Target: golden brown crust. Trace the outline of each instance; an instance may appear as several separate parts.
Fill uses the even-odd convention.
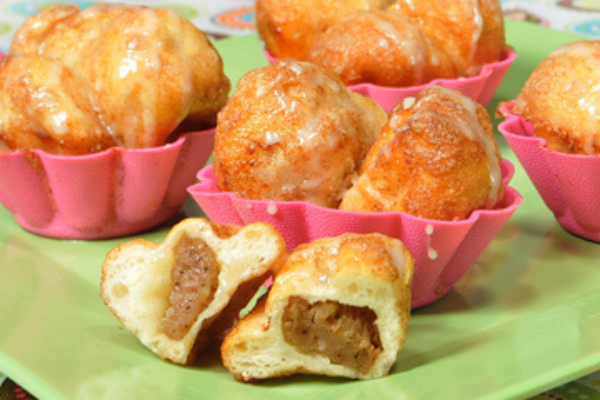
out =
[[[51,7],[25,21],[17,33],[9,54],[27,54],[33,57],[48,57],[76,75],[84,83],[78,85],[86,88],[95,114],[116,145],[127,147],[150,147],[163,145],[180,124],[199,129],[215,126],[216,114],[225,103],[230,87],[229,81],[223,72],[222,60],[204,33],[200,31],[190,22],[169,11],[152,9],[144,7],[98,3],[82,11],[74,6],[61,6]],[[56,112],[52,116],[61,129],[69,131],[62,138],[65,143],[87,135],[86,130],[95,130],[95,125],[71,127],[71,113],[61,114]],[[27,114],[27,109],[37,105],[22,99],[12,99],[12,112],[26,114],[20,117],[32,125],[39,125],[38,136],[42,137],[53,134],[44,129],[44,121]],[[73,84],[56,79],[45,81],[49,86],[48,92],[74,90],[59,87]],[[17,78],[4,78],[2,90],[8,92],[20,84]],[[46,145],[45,150],[67,154],[73,153],[66,144],[59,143],[58,150]],[[15,149],[27,148],[28,141],[19,142],[17,134],[11,132]],[[32,75],[44,74],[45,69],[30,65],[26,71]],[[59,97],[52,97],[51,101],[60,103],[61,111],[70,107]],[[103,150],[105,143],[99,141],[95,149],[87,152]],[[82,100],[77,97],[73,101],[77,106]],[[13,128],[2,126],[2,132]],[[34,87],[30,91],[40,90]]]
[[[505,39],[503,15],[499,0],[459,0],[448,2],[442,2],[435,0],[398,0],[387,11],[402,15],[412,23],[421,27],[449,56],[455,64],[458,76],[470,76],[478,73],[483,64],[498,61],[505,49]]]
[[[317,374],[364,379],[385,376],[394,362],[406,338],[404,334],[410,318],[411,285],[414,261],[406,248],[397,240],[378,234],[361,235],[355,234],[345,234],[338,237],[322,239],[299,247],[290,254],[276,276],[272,287],[266,299],[262,299],[251,313],[240,321],[226,337],[221,348],[222,361],[238,381],[247,382],[263,379],[286,376],[298,373]],[[318,328],[328,332],[328,341],[335,340],[335,334],[341,334],[340,341],[347,339],[346,334],[355,335],[357,327],[377,334],[381,340],[380,352],[376,356],[368,372],[338,359],[336,355],[330,359],[326,352],[302,349],[285,339],[283,322],[284,314],[293,298],[317,307],[321,304],[338,307],[341,313],[353,310],[342,318],[327,318],[318,322],[333,325]],[[368,315],[373,311],[377,317],[372,327],[363,326],[370,319],[357,319],[352,315],[361,310]],[[319,344],[309,343],[308,348],[319,348]],[[358,346],[356,351],[361,353],[362,347]]]
[[[0,60],[0,138],[11,150],[40,149],[57,154],[87,154],[103,150],[116,144],[112,136],[97,113],[91,90],[86,83],[74,72],[60,63],[47,57],[30,54],[12,54]]]
[[[364,165],[363,173],[356,184],[346,194],[340,206],[341,210],[368,212],[399,211],[425,218],[444,220],[466,219],[474,209],[491,208],[503,197],[500,164],[501,157],[493,135],[493,130],[489,116],[482,106],[459,94],[439,87],[424,89],[417,97],[413,105],[399,104],[392,112],[380,138],[373,147]]]
[[[222,239],[226,239],[233,236],[241,230],[241,227],[236,225],[223,225],[215,223],[211,221],[211,227],[216,236]]]
[[[334,73],[324,68],[307,63],[284,59],[267,67],[251,71],[240,80],[237,90],[219,115],[215,141],[214,162],[213,166],[220,191],[233,191],[246,198],[283,201],[302,200],[329,207],[337,207],[343,193],[351,184],[352,178],[386,120],[386,112],[374,101],[350,91]]]
[[[276,294],[284,295],[288,290],[296,286],[296,281],[281,278],[285,276],[292,276],[297,273],[307,283],[312,281],[316,284],[324,279],[333,280],[342,275],[358,273],[365,273],[382,280],[394,280],[399,278],[399,272],[390,261],[390,256],[386,249],[386,245],[390,239],[382,235],[373,234],[369,236],[354,234],[342,234],[334,239],[328,238],[321,239],[298,246],[288,257],[281,270],[278,274],[279,278],[273,286],[272,291]],[[408,249],[403,256],[409,256]],[[330,245],[335,240],[335,246]]]
[[[506,49],[503,16],[499,0],[458,0],[453,2],[401,0],[395,2],[384,0],[323,1],[311,0],[258,0],[256,10],[258,31],[265,44],[266,49],[276,58],[290,57],[329,67],[341,75],[346,84],[369,83],[385,86],[399,87],[422,84],[437,78],[453,78],[476,75],[484,64],[499,61]]]
[[[47,8],[38,14],[28,17],[26,22],[21,25],[15,34],[10,49],[10,53],[38,53],[40,48],[48,35],[61,23],[79,13],[79,7],[74,5],[59,5],[61,4]]]
[[[265,313],[267,296],[265,293],[257,302],[254,308],[243,318],[244,324],[240,327],[239,323],[226,335],[220,349],[221,358],[224,366],[233,374],[235,380],[239,382],[250,383],[257,381],[257,379],[246,377],[240,372],[236,372],[237,370],[234,363],[234,359],[237,349],[245,347],[245,332],[254,331],[261,333],[270,331],[269,319]],[[288,372],[283,371],[274,377],[288,376],[297,372],[297,370],[286,371]]]
[[[455,78],[458,74],[451,59],[419,26],[410,22],[398,14],[381,11],[364,11],[350,14],[326,30],[312,48],[307,58],[308,61],[327,67],[337,73],[348,86],[368,82],[376,85],[397,87],[417,85],[438,78]]]
[[[319,35],[334,23],[350,13],[361,10],[381,10],[388,6],[393,0],[256,0],[256,24],[259,35],[265,44],[265,48],[276,58],[290,57],[299,60],[305,60],[314,43],[318,41]]]
[[[600,98],[597,91],[600,86],[600,76],[597,71],[600,60],[600,41],[578,41],[563,46],[540,62],[528,79],[517,98],[513,111],[521,115],[532,124],[536,135],[546,140],[549,148],[556,151],[575,154],[600,154],[600,125],[598,114],[600,107]]]

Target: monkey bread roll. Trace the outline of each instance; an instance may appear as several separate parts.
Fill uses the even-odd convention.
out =
[[[326,67],[336,72],[347,85],[353,85],[368,82],[376,85],[398,87],[417,85],[428,82],[436,78],[453,78],[457,76],[453,62],[445,52],[421,29],[399,15],[382,11],[364,11],[350,14],[322,34],[318,43],[313,47],[306,60]]]
[[[570,154],[591,155],[600,155],[600,121],[597,114],[600,109],[600,75],[597,69],[600,58],[600,40],[593,41],[577,41],[560,47],[542,61],[531,74],[516,99],[512,111],[530,122],[537,136],[546,140],[549,149]]]
[[[600,124],[598,117],[600,77],[597,72],[597,65],[600,60],[600,41],[577,41],[560,47],[543,60],[531,74],[515,101],[502,103],[498,111],[507,118],[498,127],[515,153],[547,206],[554,214],[560,224],[568,231],[593,241],[600,242],[600,212],[598,199],[600,192]]]
[[[60,62],[50,58],[31,53],[20,53],[7,56],[0,61],[0,136],[0,141],[6,150],[41,149],[52,154],[85,154],[94,153],[117,145],[116,140],[97,112],[96,105],[84,80],[75,72]]]
[[[50,59],[59,64],[24,62],[20,67],[32,76],[41,75],[32,82],[21,74],[1,71],[5,68],[0,64],[0,118],[3,122],[0,132],[0,138],[13,150],[27,149],[28,137],[34,135],[42,137],[42,143],[48,142],[49,147],[34,147],[58,154],[84,154],[105,149],[113,143],[99,141],[97,148],[69,148],[69,142],[85,134],[88,127],[82,124],[75,124],[79,112],[93,113],[96,118],[88,130],[95,130],[99,120],[105,133],[116,145],[131,148],[161,147],[182,123],[197,130],[214,127],[216,120],[216,114],[226,101],[230,86],[228,78],[224,76],[221,58],[206,36],[191,23],[173,12],[142,7],[98,3],[82,11],[76,6],[53,6],[26,20],[16,33],[8,55]],[[75,74],[79,79],[78,90],[60,87],[75,84],[61,78]],[[69,98],[69,93],[77,93],[76,97]]]
[[[492,209],[504,196],[504,188],[502,183],[501,158],[489,116],[483,107],[457,92],[435,86],[424,90],[415,98],[408,98],[394,109],[378,140],[371,149],[362,167],[358,181],[345,195],[340,206],[340,210],[366,212],[399,211],[427,219],[450,220],[466,219],[475,209]]]
[[[268,222],[277,228],[286,239],[288,250],[324,237],[332,237],[348,232],[363,233],[376,232],[402,240],[416,260],[412,305],[417,308],[443,297],[477,259],[522,202],[522,196],[508,185],[514,173],[512,163],[501,159],[493,134],[490,118],[485,109],[459,93],[440,87],[433,87],[425,90],[415,98],[408,98],[397,106],[369,151],[356,165],[347,186],[343,185],[341,205],[337,208],[311,201],[308,197],[282,198],[276,190],[261,197],[251,197],[232,186],[224,186],[217,173],[219,153],[231,159],[230,165],[238,169],[233,179],[264,177],[280,168],[283,177],[295,176],[300,170],[304,174],[299,185],[323,179],[324,168],[314,168],[316,164],[310,156],[324,163],[331,161],[339,168],[338,154],[330,150],[324,158],[318,151],[326,149],[322,144],[299,162],[286,164],[293,156],[272,157],[289,148],[283,143],[283,150],[267,143],[266,137],[280,130],[264,130],[264,126],[277,126],[266,117],[264,124],[251,126],[242,132],[255,140],[231,141],[234,151],[227,151],[226,142],[217,140],[215,147],[215,165],[203,168],[198,175],[200,182],[187,189],[211,220],[240,225],[260,221]],[[303,117],[300,106],[289,107],[300,114],[285,117],[286,123]],[[241,108],[238,114],[255,117],[260,113]],[[288,185],[275,180],[278,184],[266,186],[280,190]],[[236,153],[244,155],[243,162],[234,163]],[[288,129],[292,124],[279,124],[278,129]],[[262,173],[263,164],[274,169]],[[295,137],[292,129],[289,137]]]
[[[265,47],[273,57],[280,58],[288,57],[300,60],[305,60],[313,45],[318,42],[320,34],[330,26],[354,11],[381,10],[389,6],[393,0],[261,0],[257,0],[255,9],[257,30],[259,35],[265,43]]]
[[[324,66],[336,72],[351,89],[374,99],[388,111],[403,98],[414,96],[426,86],[439,85],[458,91],[486,106],[517,55],[505,42],[503,15],[499,0],[461,0],[452,2],[399,0],[392,4],[387,1],[362,3],[362,7],[350,8],[345,2],[337,0],[330,3],[337,3],[335,18],[330,18],[327,13],[314,13],[310,2],[276,2],[258,0],[257,11],[261,17],[257,19],[257,28],[265,44],[265,55],[271,61],[283,57],[280,50],[285,40],[279,33],[288,32],[287,37],[293,37],[294,47],[303,49],[287,56]],[[309,35],[298,34],[304,26],[320,26]],[[296,10],[308,10],[304,12],[288,13],[291,3]]]
[[[407,326],[410,318],[410,295],[413,270],[413,258],[400,241],[375,233],[366,235],[348,234],[319,240],[299,247],[291,253],[276,276],[271,290],[253,311],[238,323],[226,337],[221,348],[223,363],[234,375],[236,379],[244,382],[291,375],[295,373],[324,375],[363,379],[379,378],[388,374],[405,342]]]
[[[162,244],[137,239],[118,246],[108,253],[102,269],[102,297],[108,307],[126,329],[136,335],[143,344],[162,358],[178,364],[188,364],[194,361],[197,353],[212,341],[221,339],[224,332],[231,327],[241,311],[269,276],[278,269],[286,254],[284,239],[272,226],[264,223],[251,224],[243,228],[212,223],[204,219],[197,218],[185,220],[173,227]]]
[[[289,59],[284,59],[269,66],[248,72],[239,82],[236,91],[218,116],[213,165],[219,188],[223,191],[235,191],[242,197],[267,200],[306,201],[327,207],[337,207],[344,193],[350,186],[363,159],[376,139],[387,117],[385,111],[374,101],[349,90],[334,73],[322,67]]]
[[[100,239],[136,233],[156,226],[178,213],[187,197],[186,187],[194,182],[195,175],[212,153],[217,112],[225,104],[231,83],[224,74],[221,58],[204,33],[174,12],[138,6],[97,3],[83,10],[75,6],[58,5],[50,7],[26,20],[16,33],[8,55],[0,63],[0,200],[25,229],[44,236],[73,239]]]
[[[435,0],[397,0],[387,11],[403,17],[411,23],[420,28],[436,43],[443,48],[445,52],[455,65],[457,76],[471,76],[477,74],[485,64],[499,61],[506,47],[503,14],[500,1],[496,0],[458,0],[450,2],[442,2]]]

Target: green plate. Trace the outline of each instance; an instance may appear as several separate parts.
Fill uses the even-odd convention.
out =
[[[299,376],[250,385],[237,383],[221,364],[217,349],[211,349],[195,367],[181,367],[160,360],[120,326],[104,305],[99,295],[100,270],[105,254],[113,247],[129,239],[88,242],[51,240],[33,235],[20,228],[6,210],[0,208],[0,369],[42,399],[168,399],[213,398],[285,399],[420,398],[441,398],[454,399],[527,397],[592,372],[600,366],[600,245],[573,236],[562,229],[548,211],[510,150],[498,134],[504,155],[518,167],[513,184],[525,197],[521,207],[460,283],[443,299],[415,312],[409,328],[407,344],[390,376],[379,380],[360,382],[318,377]],[[490,106],[493,114],[497,101],[513,99],[535,65],[558,45],[579,38],[525,23],[507,20],[508,42],[517,49],[518,58]],[[217,42],[229,75],[234,82],[247,70],[265,64],[257,38],[251,36]],[[142,235],[151,240],[162,241],[169,226]],[[198,215],[200,211],[189,202],[185,212]]]

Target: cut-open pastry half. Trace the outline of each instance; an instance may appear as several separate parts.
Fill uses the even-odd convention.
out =
[[[413,259],[406,247],[398,240],[379,234],[348,234],[327,238],[300,246],[291,253],[276,276],[268,296],[263,296],[256,308],[238,323],[226,337],[221,348],[223,362],[237,380],[246,382],[301,373],[364,379],[377,378],[387,375],[405,341],[405,333],[410,317],[411,284],[413,271]]]
[[[143,344],[159,356],[178,364],[188,364],[194,361],[197,353],[214,340],[222,338],[260,287],[280,266],[286,255],[284,239],[276,229],[265,223],[254,223],[242,228],[235,226],[215,224],[201,218],[190,218],[181,222],[171,230],[162,244],[137,239],[114,248],[107,256],[102,271],[102,297],[109,308],[126,329],[136,335]]]

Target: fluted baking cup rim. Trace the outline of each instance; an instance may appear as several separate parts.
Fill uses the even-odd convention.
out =
[[[242,202],[253,204],[269,206],[270,205],[300,205],[311,208],[334,211],[340,213],[345,213],[349,215],[366,215],[364,214],[375,215],[374,213],[366,213],[354,211],[350,211],[328,208],[305,201],[284,201],[262,200],[256,200],[242,197],[238,194],[234,192],[219,192],[212,193],[215,195],[233,197]],[[479,214],[484,213],[492,213],[499,210],[495,208],[490,209],[478,209],[473,211],[468,218],[457,220],[440,220],[424,218],[401,212],[395,211],[379,212],[375,214],[389,217],[398,214],[405,218],[422,221],[429,221],[438,224],[456,225],[457,224],[469,224],[472,220],[477,219]],[[507,186],[514,176],[515,170],[514,165],[506,159],[502,159],[503,180],[505,188],[514,188]],[[212,172],[212,165],[207,165],[198,172],[197,178],[200,182],[189,187],[187,191],[192,191],[199,187],[203,186],[203,181],[214,181],[208,174]]]
[[[13,215],[15,219],[24,229],[39,235],[59,239],[71,239],[92,240],[112,238],[138,233],[161,224],[176,215],[187,198],[187,187],[195,182],[195,175],[207,162],[214,147],[215,128],[200,131],[188,132],[173,142],[157,147],[139,149],[115,147],[95,153],[83,155],[56,155],[37,149],[4,152],[0,153],[0,201]]]
[[[511,136],[521,138],[525,140],[530,140],[537,143],[544,148],[545,152],[552,154],[556,157],[562,157],[570,159],[600,159],[600,155],[580,154],[573,154],[559,151],[549,148],[547,144],[547,140],[541,137],[537,136],[533,133],[533,128],[529,128],[525,135],[512,133],[514,132],[507,131],[505,127],[511,122],[514,123],[522,123],[523,121],[530,124],[523,116],[514,112],[513,108],[515,104],[515,100],[508,100],[510,101],[505,101],[499,104],[498,110],[505,119],[505,121],[500,122],[498,126],[500,131],[502,128],[505,132],[500,133],[506,133]]]
[[[577,236],[596,242],[600,242],[600,217],[594,215],[593,210],[600,211],[597,200],[600,195],[600,155],[572,154],[553,150],[547,147],[547,141],[543,138],[536,136],[530,123],[523,117],[512,110],[515,103],[514,100],[501,103],[499,111],[506,119],[499,124],[499,130],[506,139],[546,206],[554,215],[559,224],[566,230]]]
[[[190,194],[210,219],[218,223],[242,225],[258,221],[269,222],[283,233],[289,250],[300,244],[324,237],[336,236],[345,232],[367,233],[378,232],[397,238],[404,242],[416,259],[415,278],[413,284],[413,308],[421,307],[443,297],[471,266],[522,202],[522,196],[518,191],[508,185],[514,173],[514,167],[508,160],[503,160],[503,182],[505,189],[505,196],[496,209],[474,211],[469,218],[458,221],[443,221],[420,218],[400,212],[370,213],[350,212],[327,208],[305,202],[284,202],[244,199],[235,193],[218,191],[211,165],[204,168],[197,174],[200,182],[188,188]],[[431,256],[433,250],[435,257]]]

